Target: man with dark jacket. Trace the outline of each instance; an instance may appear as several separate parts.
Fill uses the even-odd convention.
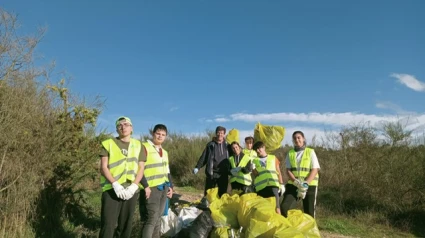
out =
[[[229,173],[230,169],[228,145],[225,140],[226,128],[219,126],[215,130],[216,135],[213,141],[209,142],[203,152],[199,159],[197,164],[193,171],[196,175],[201,167],[206,166],[205,171],[206,177],[204,195],[207,195],[207,190],[218,186],[218,194],[220,197],[227,192],[228,180]]]

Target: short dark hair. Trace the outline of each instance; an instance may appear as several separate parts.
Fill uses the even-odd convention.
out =
[[[292,138],[293,139],[295,138],[293,137],[297,134],[299,134],[304,138],[305,138],[304,133],[301,131],[295,131],[294,133],[293,131]]]
[[[222,126],[217,126],[215,131],[216,135],[219,131],[224,131],[224,134],[226,134],[226,128]]]
[[[245,137],[245,142],[249,140],[253,140],[251,141],[254,142],[254,138],[251,136],[247,136],[249,137]]]
[[[155,124],[153,131],[151,132],[155,133],[159,130],[162,130],[166,132],[166,134],[168,134],[167,127],[165,125],[161,124],[157,124],[156,126]]]
[[[254,143],[253,148],[255,150],[256,150],[262,147],[265,147],[265,145],[262,141],[258,141]]]
[[[235,144],[239,146],[240,147],[241,147],[239,143],[237,141],[233,141],[230,145],[231,146],[235,145]]]

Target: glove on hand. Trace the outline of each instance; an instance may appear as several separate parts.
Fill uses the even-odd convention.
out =
[[[298,191],[305,192],[307,192],[308,188],[309,187],[307,182],[302,182],[301,186],[298,188]]]
[[[233,176],[237,176],[238,172],[242,169],[240,167],[236,167],[236,168],[231,169],[231,172]]]
[[[306,195],[306,191],[304,192],[303,192],[299,190],[298,189],[297,196],[299,198],[304,199]]]
[[[198,168],[194,168],[193,173],[194,174],[196,175],[198,172],[199,171]]]
[[[293,183],[294,185],[295,186],[299,188],[302,188],[302,183],[299,179],[295,179]]]
[[[283,184],[281,184],[279,190],[279,195],[282,196],[283,196],[283,195],[285,192],[285,185]]]
[[[125,199],[126,196],[125,189],[123,186],[116,181],[113,183],[112,184],[113,188],[118,198],[123,199]]]
[[[136,192],[139,188],[137,184],[133,183],[128,187],[127,186],[126,191],[127,193],[125,199],[126,200],[128,200],[133,197]]]

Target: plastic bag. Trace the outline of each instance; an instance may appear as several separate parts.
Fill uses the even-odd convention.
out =
[[[297,230],[303,233],[305,236],[310,237],[321,237],[320,234],[317,224],[314,218],[298,209],[293,209],[288,211],[288,220],[292,225]]]
[[[210,204],[216,200],[220,199],[218,195],[218,187],[214,187],[216,188],[212,188],[207,190],[207,194],[206,196],[209,204]]]
[[[177,230],[178,222],[178,218],[171,209],[168,209],[168,211],[167,215],[161,216],[161,235],[165,237],[172,237],[179,232]]]
[[[291,224],[290,223],[286,218],[279,214],[275,213],[268,218],[270,219],[264,220],[259,220],[256,216],[252,219],[250,221],[248,229],[246,231],[246,237],[262,237],[267,238],[272,237],[277,233],[280,231],[285,230],[291,228]],[[291,236],[278,236],[281,237],[293,237]]]
[[[195,207],[183,207],[180,211],[178,215],[178,223],[176,227],[177,232],[178,232],[182,229],[187,227],[200,215],[198,214],[202,214],[200,210],[199,210]]]
[[[285,128],[281,126],[262,125],[258,122],[255,127],[254,132],[254,141],[261,141],[265,144],[267,153],[272,153],[279,148],[280,148],[285,135]]]
[[[239,143],[240,145],[240,141],[239,132],[238,130],[233,128],[233,129],[230,130],[226,136],[226,141],[229,145],[230,144],[235,141]]]
[[[203,211],[193,222],[190,226],[183,229],[178,233],[177,237],[180,238],[208,238],[213,228],[213,222],[214,222],[211,216],[211,212],[207,211]]]
[[[252,218],[260,219],[266,221],[275,213],[276,208],[275,197],[269,198],[264,198],[254,193],[247,194],[241,195],[238,210],[238,214],[237,216],[239,224],[243,227],[248,227],[251,219]]]
[[[219,228],[214,228],[212,231],[211,235],[209,236],[212,238],[228,238],[228,232],[229,228],[227,227],[217,227]]]
[[[230,196],[229,194],[223,194],[220,200],[216,200],[210,205],[211,215],[214,221],[214,227],[222,227],[229,226],[233,228],[239,228],[238,218],[237,216],[238,212],[239,200],[239,196],[237,195]]]

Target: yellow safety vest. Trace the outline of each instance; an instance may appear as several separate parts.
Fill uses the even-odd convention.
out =
[[[306,147],[304,150],[299,167],[298,168],[296,157],[296,151],[292,148],[289,152],[289,159],[291,166],[291,171],[298,180],[304,181],[307,177],[312,169],[311,166],[312,161],[310,156],[313,149],[311,148]],[[317,173],[313,180],[310,182],[309,186],[318,186],[319,174]],[[289,180],[288,182],[289,184],[293,184],[293,180]]]
[[[253,158],[257,157],[257,155],[256,150],[255,152],[252,148],[251,150],[244,148],[243,151],[244,154],[247,155],[253,159]]]
[[[144,176],[148,183],[149,187],[155,187],[164,183],[169,182],[168,177],[169,169],[168,152],[162,148],[162,158],[159,154],[155,147],[147,142],[141,143],[145,146],[147,153],[147,160],[145,164],[144,171]],[[143,188],[143,186],[140,187]]]
[[[266,161],[266,166],[264,169],[261,165],[260,160],[257,156],[253,161],[255,165],[258,174],[254,181],[255,188],[257,192],[263,189],[268,186],[272,186],[279,187],[280,185],[276,168],[276,157],[273,155],[268,155]]]
[[[128,181],[133,182],[135,178],[138,171],[138,160],[141,149],[141,145],[140,141],[132,138],[131,137],[127,156],[123,155],[121,150],[117,144],[115,143],[113,139],[108,139],[102,142],[103,147],[107,150],[109,154],[108,163],[108,167],[111,174],[114,178],[119,184],[123,184]],[[102,191],[106,191],[112,189],[112,184],[101,174],[100,182],[102,189]]]
[[[231,176],[230,182],[237,182],[241,184],[247,185],[247,186],[251,185],[252,182],[251,173],[244,174],[242,171],[239,171],[237,175],[238,176]],[[242,159],[239,164],[239,167],[245,167],[251,160],[251,159],[248,155],[244,155]],[[231,156],[229,159],[230,163],[232,168],[236,168],[235,160],[234,156]]]

